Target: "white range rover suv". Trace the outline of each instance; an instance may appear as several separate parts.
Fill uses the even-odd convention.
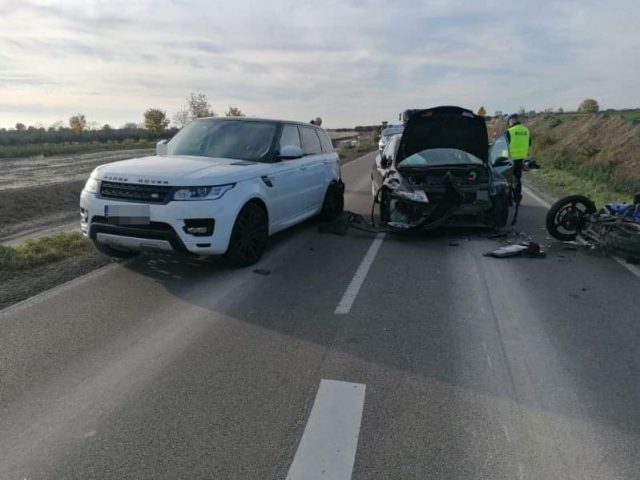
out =
[[[82,192],[80,201],[81,229],[103,253],[118,257],[132,256],[141,251],[183,252],[198,255],[225,255],[234,265],[245,266],[255,263],[263,254],[268,236],[316,215],[329,220],[336,218],[342,213],[344,202],[339,159],[326,132],[317,126],[296,122],[231,117],[198,119],[184,128],[170,141],[159,141],[155,156],[120,161],[99,166],[93,171]]]

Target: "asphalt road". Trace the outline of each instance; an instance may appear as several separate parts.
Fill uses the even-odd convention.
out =
[[[640,330],[638,308],[639,277],[611,259],[592,253],[552,247],[546,259],[490,259],[481,255],[498,244],[481,232],[447,232],[400,237],[351,232],[345,236],[318,233],[318,222],[311,221],[274,237],[266,255],[258,266],[235,271],[218,263],[147,257],[110,267],[0,313],[0,479],[182,478],[241,479],[636,479],[640,477]],[[370,210],[369,155],[344,166],[348,208],[365,213]],[[521,211],[519,229],[543,241],[545,208],[528,196]],[[268,270],[268,275],[253,273],[254,268]]]

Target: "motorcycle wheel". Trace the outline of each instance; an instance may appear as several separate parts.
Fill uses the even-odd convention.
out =
[[[572,195],[563,198],[554,203],[547,213],[546,220],[546,227],[549,233],[555,238],[562,241],[570,241],[575,239],[584,227],[587,221],[587,216],[596,212],[596,207],[593,201],[587,197],[580,195]]]

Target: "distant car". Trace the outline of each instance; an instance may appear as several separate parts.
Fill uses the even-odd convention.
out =
[[[401,134],[405,126],[399,125],[395,125],[386,128],[382,131],[380,141],[379,139],[378,148],[381,153],[382,151],[391,137],[398,134]]]
[[[83,233],[93,240],[99,250],[114,257],[127,257],[146,250],[211,255],[226,254],[233,264],[241,266],[252,264],[260,258],[265,248],[268,236],[318,214],[327,219],[334,219],[342,213],[344,185],[341,180],[339,159],[326,132],[321,128],[307,124],[283,121],[231,117],[198,119],[182,129],[171,141],[158,143],[156,156],[115,162],[97,167],[87,181],[80,200],[81,228]]]
[[[410,111],[403,133],[392,136],[374,162],[372,174],[372,193],[375,201],[380,202],[381,219],[385,223],[396,228],[435,228],[442,225],[501,227],[506,224],[509,210],[509,183],[489,160],[489,147],[485,120],[471,111],[458,107],[446,107]]]

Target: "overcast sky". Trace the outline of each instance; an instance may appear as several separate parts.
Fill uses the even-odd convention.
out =
[[[119,126],[128,121],[142,122],[142,112],[150,106],[166,110],[171,117],[191,91],[205,93],[216,112],[222,113],[228,105],[236,105],[249,115],[304,120],[320,115],[328,128],[397,120],[398,111],[408,108],[453,104],[475,109],[484,104],[488,112],[553,108],[575,109],[583,97],[595,97],[604,108],[639,107],[640,45],[638,0],[581,1],[353,0],[292,1],[288,0],[124,1],[93,2],[89,0],[48,2],[0,0],[0,126],[11,127],[17,122],[47,125],[81,111],[89,120]]]

